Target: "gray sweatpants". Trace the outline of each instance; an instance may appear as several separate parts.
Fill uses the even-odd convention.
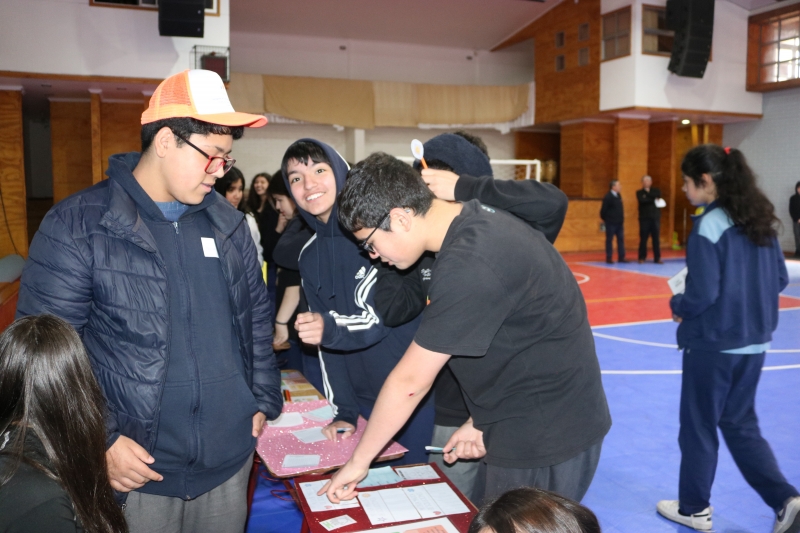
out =
[[[505,468],[481,463],[481,467],[485,472],[485,486],[484,503],[491,501],[509,490],[520,487],[533,487],[551,491],[578,502],[584,497],[590,485],[595,473],[601,453],[602,441],[596,444],[574,457],[561,463],[547,467],[528,469]]]
[[[253,462],[252,454],[239,471],[230,479],[214,489],[192,500],[187,501],[180,498],[153,495],[133,491],[128,494],[124,514],[131,533],[241,533],[245,530],[247,511],[247,490],[249,475]]]

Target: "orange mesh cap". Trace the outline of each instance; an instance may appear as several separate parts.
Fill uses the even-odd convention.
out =
[[[267,124],[267,117],[247,113],[235,112],[231,104],[221,78],[216,72],[197,69],[188,70],[170,77],[161,82],[150,99],[148,109],[143,112],[140,123],[145,124],[169,118],[182,118],[187,117],[218,125],[231,126],[261,127]]]

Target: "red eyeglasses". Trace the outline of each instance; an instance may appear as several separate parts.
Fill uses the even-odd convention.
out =
[[[174,135],[206,157],[208,158],[208,162],[205,168],[205,173],[211,175],[217,173],[222,167],[223,171],[223,174],[228,172],[235,164],[236,160],[228,157],[215,156],[211,156],[179,134],[172,130]]]

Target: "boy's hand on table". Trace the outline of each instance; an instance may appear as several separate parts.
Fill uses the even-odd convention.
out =
[[[486,455],[486,450],[483,440],[483,432],[474,428],[471,418],[455,432],[444,446],[444,450],[455,450],[444,453],[443,457],[446,462],[451,464],[460,459],[478,459]]]
[[[329,441],[337,441],[337,434],[340,435],[342,440],[350,438],[355,430],[355,426],[345,421],[340,420],[333,422],[322,429],[322,433]],[[343,429],[347,431],[340,433],[336,432],[339,429]]]
[[[320,490],[317,494],[320,495],[327,493],[328,500],[335,504],[345,500],[352,500],[357,494],[356,489],[356,485],[367,476],[369,468],[369,463],[365,466],[358,466],[353,463],[352,457],[340,470],[335,473],[332,477]]]
[[[422,179],[438,199],[449,201],[455,201],[454,195],[456,183],[459,179],[458,175],[452,172],[444,170],[424,169],[421,172]]]
[[[324,330],[324,321],[322,317],[319,313],[314,313],[308,312],[298,314],[295,324],[295,328],[301,341],[307,344],[313,345],[317,345],[321,344]]]

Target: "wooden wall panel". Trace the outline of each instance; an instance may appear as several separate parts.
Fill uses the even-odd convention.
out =
[[[102,143],[102,136],[101,97],[98,92],[92,92],[90,96],[91,145],[92,163],[92,183],[99,183],[103,178]]]
[[[649,124],[647,120],[618,118],[615,127],[615,160],[616,178],[620,180],[622,187],[621,194],[625,211],[625,244],[632,249],[638,248],[639,239],[638,208],[635,191],[641,188],[641,178],[648,172],[648,144]]]
[[[584,0],[580,2],[563,2],[552,9],[523,31],[535,39],[535,62],[536,102],[535,123],[552,123],[594,115],[599,112],[600,88],[601,30],[600,0]],[[579,49],[589,47],[589,65],[578,66]],[[579,25],[589,23],[590,37],[585,41],[578,41]],[[556,55],[565,55],[565,71],[555,72]],[[565,45],[561,48],[555,48],[555,33],[565,32]]]
[[[605,233],[600,230],[600,220],[599,216],[602,200],[570,199],[564,224],[555,243],[555,248],[561,252],[590,251],[596,251],[603,250],[605,245]]]
[[[722,145],[723,141],[723,124],[705,124],[705,129],[704,142],[713,144]]]
[[[91,106],[89,102],[73,102],[53,101],[50,105],[51,127],[51,138],[53,169],[53,200],[55,204],[70,195],[93,184],[91,114]]]
[[[15,253],[27,258],[28,248],[25,177],[24,166],[22,103],[22,91],[0,91],[0,192],[2,199],[0,225],[0,257]]]
[[[579,198],[583,196],[583,185],[584,177],[583,173],[584,151],[584,123],[579,123],[562,126],[560,140],[560,180],[561,190],[569,197],[575,197]]]
[[[102,178],[106,179],[105,172],[108,167],[108,160],[110,156],[119,153],[135,151],[141,151],[141,142],[140,138],[142,106],[140,103],[122,103],[104,102],[101,107],[102,139],[101,159],[102,167]]]
[[[583,198],[601,198],[609,191],[609,183],[614,177],[614,123],[586,122],[584,136],[584,179]]]
[[[692,139],[692,128],[688,127],[678,127],[676,137],[675,166],[675,201],[673,204],[675,223],[675,231],[677,231],[680,243],[685,246],[685,237],[688,237],[692,227],[691,215],[695,213],[695,207],[690,204],[682,190],[683,182],[681,167],[682,160],[685,155],[694,145]]]
[[[677,178],[676,167],[677,121],[672,121],[667,122],[651,123],[649,127],[648,156],[648,173],[653,179],[653,186],[661,190],[662,197],[667,203],[667,207],[662,210],[660,239],[663,246],[670,246],[673,232],[675,227],[675,213],[674,208],[676,191],[675,182]]]
[[[558,161],[560,156],[560,135],[556,133],[530,132],[515,132],[515,157],[519,159],[538,159],[542,161],[551,160]]]

